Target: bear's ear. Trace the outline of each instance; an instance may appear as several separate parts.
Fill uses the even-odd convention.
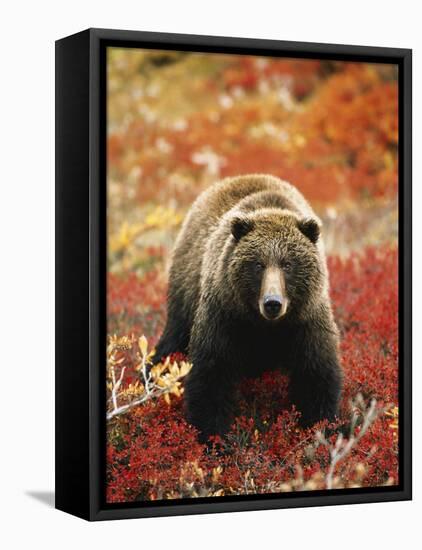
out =
[[[244,217],[234,217],[231,222],[231,232],[234,238],[238,241],[247,234],[253,229],[254,223],[251,219]]]
[[[298,221],[298,227],[301,232],[314,244],[317,242],[320,234],[320,223],[316,220],[312,218],[306,218]]]

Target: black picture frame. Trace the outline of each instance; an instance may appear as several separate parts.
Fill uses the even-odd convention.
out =
[[[411,169],[412,53],[410,49],[325,44],[99,29],[90,29],[56,41],[56,508],[88,520],[99,520],[343,504],[406,500],[412,497],[412,481],[411,322]],[[399,80],[399,331],[400,374],[399,381],[399,422],[400,482],[399,486],[233,497],[205,498],[106,505],[104,496],[105,464],[105,408],[104,395],[106,332],[106,183],[105,53],[108,46],[166,49],[184,51],[231,53],[391,63],[398,64]]]

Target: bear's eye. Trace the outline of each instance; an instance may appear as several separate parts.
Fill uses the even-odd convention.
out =
[[[256,272],[260,272],[264,269],[264,265],[260,262],[256,262],[255,264],[255,268]]]
[[[292,266],[291,262],[287,261],[283,263],[283,269],[288,272],[291,271],[292,267]]]

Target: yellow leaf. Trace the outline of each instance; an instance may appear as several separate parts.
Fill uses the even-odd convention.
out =
[[[180,376],[185,376],[191,370],[192,366],[191,364],[186,362],[182,362],[181,364],[180,371]]]
[[[179,375],[179,370],[177,362],[176,361],[173,365],[169,366],[169,371],[173,376],[178,377]]]
[[[155,354],[155,350],[152,350],[146,357],[146,359],[147,363],[149,361],[153,358]]]
[[[148,344],[146,337],[143,334],[139,339],[139,347],[143,357],[145,357],[147,352]]]
[[[181,394],[179,388],[179,384],[176,382],[172,387],[170,391],[175,395],[178,397],[180,397]]]

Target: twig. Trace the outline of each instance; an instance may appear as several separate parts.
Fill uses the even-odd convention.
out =
[[[107,413],[106,417],[108,421],[109,420],[121,414],[125,413],[131,409],[142,404],[148,400],[152,397],[151,393],[149,394],[145,394],[141,397],[132,401],[126,405],[122,405],[118,407]],[[168,392],[168,388],[162,388],[154,394],[153,397],[158,397]]]
[[[354,432],[357,422],[359,416],[355,413],[353,414],[350,428],[350,436],[348,440],[344,441],[343,434],[339,434],[334,444],[332,444],[325,438],[321,432],[317,432],[317,440],[329,449],[331,461],[326,477],[326,485],[327,489],[332,489],[334,473],[337,465],[341,461],[350,453],[352,449],[361,439],[376,419],[381,412],[375,408],[377,403],[375,399],[372,399],[369,407],[365,412],[362,425],[359,432],[356,436]]]
[[[112,394],[112,398],[113,408],[114,410],[118,409],[117,398],[117,392],[122,382],[126,367],[122,367],[121,372],[119,378],[116,383],[115,374],[115,370],[113,365],[111,365],[112,383],[113,381]]]

